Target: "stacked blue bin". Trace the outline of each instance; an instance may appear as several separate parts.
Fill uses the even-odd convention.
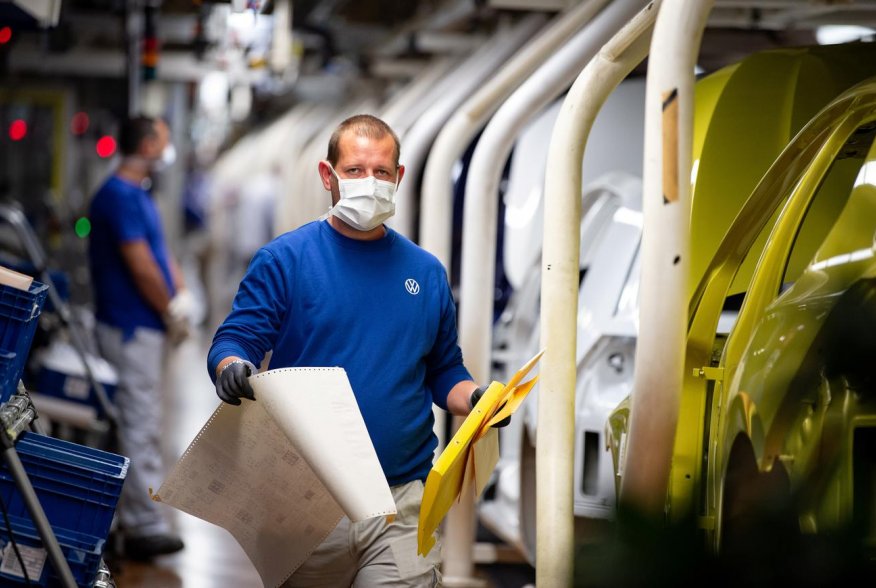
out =
[[[129,458],[35,433],[23,433],[16,444],[16,449],[79,587],[91,587],[97,574],[105,542],[110,530],[115,510],[129,465]],[[6,467],[0,470],[0,497],[12,521],[12,535],[19,546],[24,545],[32,550],[25,561],[45,562],[28,571],[30,583],[41,586],[57,586],[57,576],[45,556],[41,541],[29,516],[25,503]],[[0,534],[3,558],[0,562],[0,585],[27,583],[13,549],[8,549],[9,529]]]
[[[60,579],[53,569],[42,546],[42,539],[29,519],[9,515],[10,526],[22,559],[25,563],[26,577],[14,549],[8,547],[8,533],[0,542],[3,546],[3,557],[0,566],[0,585],[16,585],[29,583],[35,586],[62,586]],[[79,588],[92,588],[99,568],[103,550],[103,541],[96,541],[93,537],[62,529],[56,529],[55,534],[62,553]]]
[[[0,357],[0,373],[2,373],[2,390],[0,390],[0,403],[6,402],[15,391],[25,366],[38,322],[38,318],[47,296],[48,286],[37,281],[33,281],[28,291],[0,284]]]
[[[77,444],[29,432],[18,437],[15,448],[78,586],[92,588],[98,571],[104,547],[129,464],[129,458]],[[21,494],[12,475],[4,465],[0,470],[0,498],[6,510],[8,521],[0,520],[0,586],[17,585],[59,586],[60,581],[50,561]],[[0,284],[0,404],[5,403],[15,392],[25,366],[48,287],[35,280],[27,291]]]
[[[0,349],[0,396],[2,399],[0,403],[5,402],[17,388],[18,376],[16,376],[17,366],[17,354]]]

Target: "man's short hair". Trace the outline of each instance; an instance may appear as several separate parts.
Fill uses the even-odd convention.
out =
[[[142,115],[127,118],[120,126],[118,146],[121,155],[126,156],[135,155],[138,151],[143,140],[149,137],[153,137],[157,135],[156,124],[158,119]]]
[[[328,144],[327,159],[334,167],[337,163],[339,158],[339,144],[341,136],[348,130],[359,136],[379,140],[388,135],[392,137],[395,144],[395,163],[398,167],[400,152],[400,143],[398,137],[388,124],[374,116],[366,114],[359,114],[350,117],[341,122],[332,134]]]

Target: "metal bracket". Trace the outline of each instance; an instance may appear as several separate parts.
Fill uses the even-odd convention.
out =
[[[12,441],[16,440],[19,435],[29,427],[31,423],[36,417],[36,412],[28,395],[24,393],[19,392],[12,395],[8,401],[0,406],[0,425]]]
[[[699,516],[698,519],[698,525],[700,529],[707,530],[714,530],[716,525],[714,516]]]
[[[707,379],[705,380],[723,381],[724,377],[724,367],[702,367],[693,369],[692,374],[694,377]]]

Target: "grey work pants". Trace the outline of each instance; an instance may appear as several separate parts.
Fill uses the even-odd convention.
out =
[[[146,536],[168,533],[169,527],[160,510],[160,505],[150,499],[148,492],[150,487],[157,491],[165,475],[160,449],[161,408],[162,404],[161,382],[165,339],[164,332],[138,327],[130,339],[124,340],[121,330],[98,322],[96,333],[101,355],[117,369],[119,381],[114,401],[119,417],[119,452],[130,459],[130,466],[123,487],[118,509],[119,521],[127,536]]]
[[[353,524],[346,516],[314,552],[283,585],[284,588],[404,588],[441,586],[441,545],[439,540],[426,558],[417,555],[417,533],[419,512],[424,486],[420,480],[390,488],[399,512],[391,525],[380,517]]]

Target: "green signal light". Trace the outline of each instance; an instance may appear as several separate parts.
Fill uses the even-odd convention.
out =
[[[74,229],[77,236],[81,238],[85,238],[89,236],[92,227],[90,220],[86,217],[81,217],[76,221]]]

